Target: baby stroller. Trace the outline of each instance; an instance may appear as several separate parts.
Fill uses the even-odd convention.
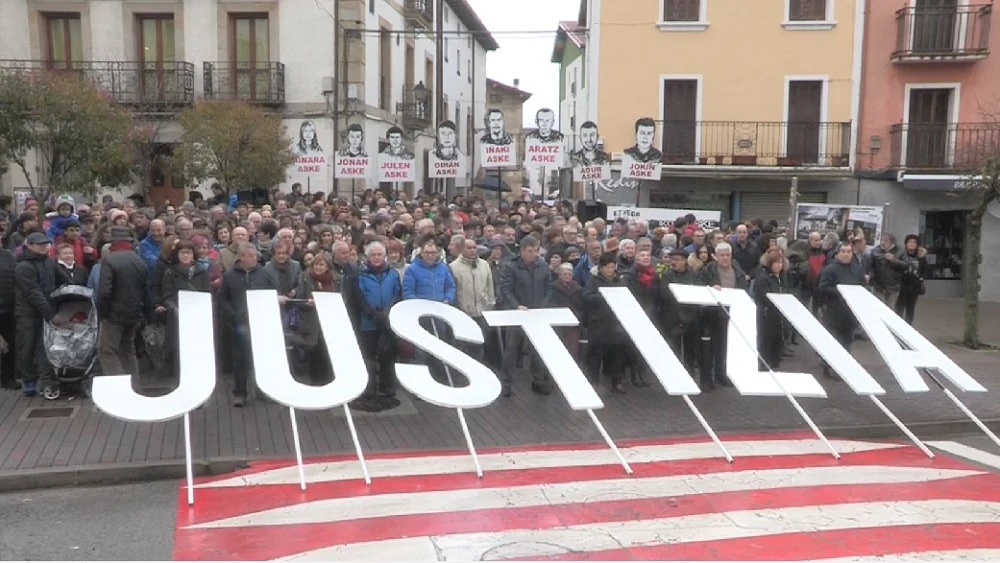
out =
[[[73,285],[65,285],[52,293],[51,298],[55,314],[52,321],[44,324],[44,341],[47,357],[61,384],[76,385],[86,396],[86,385],[92,375],[97,358],[98,320],[96,306],[93,299],[93,291],[85,286]]]

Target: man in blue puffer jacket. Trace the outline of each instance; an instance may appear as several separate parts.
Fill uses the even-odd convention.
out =
[[[402,284],[403,299],[423,299],[453,305],[456,297],[456,285],[450,269],[440,258],[439,249],[435,238],[432,233],[419,241],[420,256],[405,271]],[[418,349],[416,353],[416,361],[428,366],[433,376],[437,381],[455,386],[441,362]],[[420,318],[420,324],[430,332],[445,341],[450,341],[450,331],[447,324],[431,317]]]
[[[365,248],[366,264],[361,271],[358,282],[361,295],[360,335],[365,357],[368,361],[369,383],[364,396],[371,398],[377,393],[391,397],[395,395],[394,386],[394,367],[396,359],[396,350],[394,338],[388,320],[389,311],[394,304],[402,299],[402,284],[399,274],[389,266],[386,260],[386,248],[379,242],[372,242]]]

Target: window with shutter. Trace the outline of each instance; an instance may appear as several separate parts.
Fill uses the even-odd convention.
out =
[[[827,0],[788,0],[788,20],[795,22],[825,21],[827,18]]]
[[[703,0],[664,0],[664,21],[673,22],[696,22],[700,20],[700,2]]]

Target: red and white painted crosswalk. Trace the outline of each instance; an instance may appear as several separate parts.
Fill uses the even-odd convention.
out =
[[[641,559],[700,560],[833,560],[892,556],[910,560],[989,559],[1000,553],[1000,475],[945,455],[931,460],[915,448],[900,444],[837,440],[833,444],[844,456],[834,460],[822,443],[801,436],[729,438],[725,443],[737,461],[731,464],[719,458],[715,444],[701,441],[667,441],[627,444],[621,450],[636,474],[625,476],[613,455],[601,445],[540,448],[482,453],[483,480],[472,474],[472,462],[464,452],[374,456],[368,463],[373,482],[366,486],[355,459],[337,459],[306,462],[307,492],[300,491],[295,463],[259,463],[238,474],[200,480],[196,505],[189,508],[183,488],[179,497],[174,559],[255,560],[491,560],[516,559],[601,560]]]

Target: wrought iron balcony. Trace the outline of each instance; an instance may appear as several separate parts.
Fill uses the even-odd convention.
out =
[[[418,29],[431,29],[434,23],[433,0],[404,0],[404,16],[405,20],[408,25]]]
[[[241,62],[224,61],[220,62],[205,62],[203,66],[204,78],[204,94],[206,98],[220,100],[234,100],[269,106],[282,106],[285,101],[285,65],[279,62]]]
[[[403,101],[397,104],[396,112],[402,117],[404,129],[422,129],[432,125],[434,99],[431,90],[425,88],[421,85],[406,87],[403,92]]]
[[[75,75],[106,93],[115,102],[132,107],[135,111],[143,113],[167,112],[174,108],[188,106],[194,102],[194,64],[177,61],[142,62],[138,61],[75,61],[67,63],[56,63],[34,60],[0,60],[0,72],[55,72]]]
[[[890,127],[891,145],[891,166],[896,169],[902,169],[914,171],[941,171],[970,172],[978,170],[987,159],[1000,157],[1000,123],[984,122],[982,123],[949,123],[897,124]]]
[[[676,122],[668,121],[662,124],[662,143],[663,163],[667,165],[789,167],[813,167],[842,168],[848,166],[851,134],[851,122],[809,122],[799,123],[775,122],[693,121]]]
[[[979,60],[988,57],[992,4],[979,5],[961,5],[949,7],[906,7],[896,11],[896,47],[890,58],[898,63],[913,62],[946,62]]]

